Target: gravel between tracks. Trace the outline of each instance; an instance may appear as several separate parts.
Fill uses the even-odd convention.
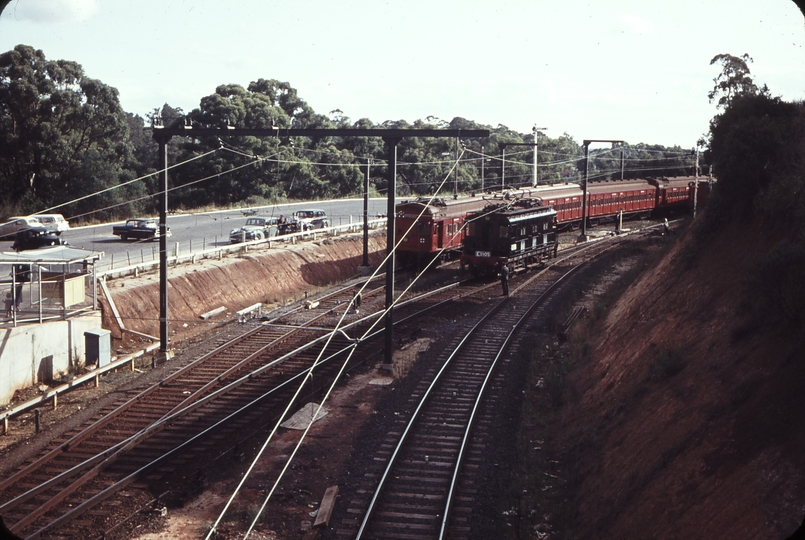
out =
[[[360,463],[370,453],[396,411],[406,407],[416,376],[392,381],[388,373],[375,370],[354,375],[339,387],[326,406],[330,414],[314,425],[278,486],[260,524],[250,538],[273,538],[328,537],[332,532],[309,530],[325,490],[331,485],[339,485],[342,494],[348,494],[351,487],[350,477],[361,474]],[[226,324],[220,326],[215,336],[187,345],[169,365],[154,369],[143,368],[143,373],[116,373],[103,378],[99,388],[84,388],[60,398],[57,411],[43,411],[44,433],[34,436],[31,417],[17,423],[11,437],[4,437],[0,450],[4,469],[35,454],[52,439],[92,417],[119,392],[160,380],[165,370],[198,357],[236,334],[244,331],[244,326]],[[243,448],[239,454],[228,456],[226,466],[206,476],[203,489],[187,494],[176,507],[169,506],[166,516],[154,512],[144,513],[133,521],[128,537],[140,540],[201,538],[215,520],[262,441],[254,441],[250,448]],[[301,435],[300,431],[281,429],[272,441],[243,490],[218,528],[217,538],[240,538],[282,469]],[[449,315],[423,329],[415,342],[407,343],[405,349],[399,352],[399,363],[414,375],[427,368],[448,341],[463,325],[464,310],[460,303]],[[512,429],[514,424],[506,422],[500,430]],[[442,274],[455,274],[452,270],[441,269]],[[507,452],[503,444],[500,450],[502,458]],[[495,498],[491,491],[486,497]]]

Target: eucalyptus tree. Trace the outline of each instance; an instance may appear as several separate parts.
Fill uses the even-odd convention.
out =
[[[240,137],[224,140],[213,137],[183,138],[176,161],[188,163],[170,173],[173,191],[170,200],[173,206],[195,207],[212,204],[226,206],[249,200],[260,201],[285,197],[285,191],[280,185],[279,178],[288,171],[293,158],[290,153],[290,142],[270,137]],[[189,113],[184,121],[193,126],[219,128],[229,126],[244,128],[290,127],[291,119],[281,105],[281,100],[286,106],[293,107],[280,87],[262,79],[250,85],[259,91],[248,90],[237,84],[219,85],[213,94],[201,98],[199,107]],[[209,152],[206,157],[196,160],[190,159]]]
[[[768,95],[769,91],[765,84],[761,89],[755,83],[752,77],[748,65],[754,61],[747,53],[738,57],[728,54],[718,54],[711,59],[710,65],[721,63],[722,71],[713,79],[714,87],[707,95],[711,103],[716,102],[718,108],[723,109],[727,108],[736,96],[745,95]]]
[[[13,50],[0,54],[0,190],[4,195],[4,212],[34,212],[82,198],[134,178],[134,170],[138,167],[129,137],[129,125],[126,115],[120,106],[116,89],[86,75],[78,63],[65,60],[47,60],[43,52],[26,45],[17,45]],[[132,183],[120,189],[105,192],[102,204],[95,198],[84,198],[61,209],[69,217],[88,214],[95,210],[107,217],[135,210],[125,202],[136,199],[146,193],[142,183]]]

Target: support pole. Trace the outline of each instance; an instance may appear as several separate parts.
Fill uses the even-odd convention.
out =
[[[588,190],[589,168],[589,142],[585,141],[584,147],[585,149],[585,172],[583,184],[582,216],[582,239],[586,242],[587,236],[587,204]]]
[[[484,146],[481,146],[481,190],[479,190],[483,193],[485,188],[484,183],[484,178],[485,162],[486,160],[484,152]]]
[[[501,157],[501,193],[505,188],[505,144],[502,148]]]
[[[457,137],[455,140],[455,152],[454,175],[454,191],[453,198],[457,200],[458,192],[458,171],[459,149],[460,139]]]
[[[694,220],[696,219],[697,211],[697,198],[698,194],[699,172],[699,148],[697,145],[696,150],[696,158],[694,174],[695,179],[694,182],[694,192],[693,207],[693,211],[692,215]]]
[[[167,145],[169,138],[161,137],[157,139],[159,146],[159,166],[162,182],[159,207],[160,211],[159,229],[160,235],[159,243],[160,269],[159,275],[160,281],[160,354],[167,355],[170,349],[169,344],[168,293],[168,261],[167,234],[168,192],[168,164]]]
[[[363,267],[369,267],[368,254],[368,197],[370,170],[371,158],[367,158],[367,163],[366,176],[364,182],[363,220],[364,221],[363,228]]]
[[[586,242],[587,238],[588,189],[589,173],[589,145],[594,142],[613,143],[611,144],[619,143],[623,144],[624,140],[594,139],[592,140],[584,140],[583,145],[585,149],[585,175],[583,185],[582,218],[582,229],[581,240]]]
[[[393,314],[395,267],[395,213],[397,146],[401,138],[383,138],[388,146],[387,229],[387,251],[386,274],[386,295],[385,302],[386,308],[385,321],[385,333],[384,362],[390,366],[393,362]]]

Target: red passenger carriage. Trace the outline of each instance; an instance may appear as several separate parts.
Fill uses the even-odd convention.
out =
[[[396,206],[395,227],[395,239],[399,246],[398,253],[401,264],[426,263],[435,257],[445,258],[451,251],[460,249],[465,235],[464,222],[467,214],[481,209],[489,202],[480,197],[463,197],[458,199],[426,198],[401,202]]]
[[[398,257],[402,264],[427,263],[435,257],[443,259],[458,251],[466,237],[465,220],[468,213],[481,211],[487,204],[528,200],[539,205],[552,208],[556,213],[556,223],[560,231],[581,226],[583,190],[580,185],[571,183],[509,190],[491,195],[464,197],[456,199],[418,199],[414,201],[405,201],[397,205],[395,236],[399,244]],[[592,226],[605,219],[638,217],[645,218],[654,212],[666,213],[692,210],[693,205],[695,177],[690,177],[659,178],[595,181],[588,182],[587,207],[588,225]],[[709,191],[701,181],[698,207],[702,207]]]

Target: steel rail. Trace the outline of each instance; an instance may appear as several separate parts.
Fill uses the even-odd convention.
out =
[[[442,540],[446,537],[449,518],[452,508],[453,499],[460,472],[462,467],[466,448],[470,439],[475,422],[477,412],[485,395],[488,383],[497,366],[499,360],[508,349],[512,338],[515,334],[531,315],[535,309],[547,299],[548,295],[553,293],[565,280],[589,262],[585,261],[573,267],[557,279],[544,291],[540,295],[513,326],[504,340],[488,370],[477,396],[471,412],[459,450],[442,515],[442,521],[438,539]],[[515,294],[546,271],[546,269],[538,273],[516,289],[512,294]]]
[[[306,377],[312,367],[298,373],[280,385],[276,386],[253,400],[177,446],[166,453],[153,460],[114,484],[108,487],[25,538],[25,540],[38,540],[46,533],[82,514],[126,487],[146,473],[150,471],[167,459],[171,457],[198,440],[206,436],[258,404],[263,400],[301,378]],[[353,343],[325,359],[322,363],[329,361],[357,345]]]
[[[73,467],[68,471],[0,506],[0,511],[13,507],[65,479],[91,467],[91,471],[62,491],[65,495],[76,490],[79,486],[94,478],[102,469],[109,466],[118,456],[127,451],[138,441],[157,432],[180,416],[188,413],[244,383],[278,364],[326,339],[328,335],[322,335],[266,365],[243,376],[204,398],[179,410],[174,409],[173,414],[165,415],[159,420],[111,448]],[[453,288],[457,284],[452,284],[433,291],[426,292],[414,299],[407,301],[406,304],[427,298],[442,291]],[[379,316],[383,312],[379,312],[344,326],[345,330],[355,326],[370,318]],[[37,518],[30,513],[25,521],[14,524],[15,529],[25,526]],[[54,505],[46,504],[32,514],[40,516]],[[332,356],[337,356],[357,344],[354,342]],[[215,349],[213,352],[219,352],[236,339]],[[339,331],[346,339],[351,340],[344,330]],[[59,446],[54,452],[61,451],[67,444]],[[365,339],[375,336],[384,330],[380,330]],[[196,361],[190,366],[186,366],[182,371],[196,365]],[[430,310],[434,306],[427,306],[425,310]],[[216,381],[221,379],[217,376]]]
[[[33,471],[37,470],[44,464],[83,441],[108,424],[125,411],[138,403],[152,393],[164,387],[170,382],[195,369],[200,365],[224,351],[264,330],[261,326],[234,338],[170,374],[166,378],[142,391],[125,402],[83,431],[39,458],[24,468],[18,471],[0,482],[0,493]],[[239,363],[218,376],[201,389],[207,389],[212,385],[217,384],[223,377],[239,368],[254,356],[303,328],[306,325],[298,325],[290,331],[276,338]],[[345,287],[323,297],[329,298],[352,288]],[[311,323],[326,315],[330,311],[310,319]],[[0,504],[0,512],[8,508],[9,503]],[[182,404],[189,402],[189,398],[184,400]],[[280,320],[284,315],[273,319]],[[197,396],[199,391],[192,395]],[[177,406],[174,411],[181,407]]]
[[[92,467],[94,472],[100,465],[108,466],[122,453],[131,449],[133,445],[165,428],[179,418],[250,381],[256,376],[301,353],[326,339],[327,335],[321,336],[259,368],[222,387],[216,391],[187,405],[180,410],[175,410],[143,429],[133,434],[101,453],[86,460],[47,482],[29,490],[10,501],[0,506],[0,512],[14,508],[32,497],[57,484],[57,480],[65,480],[70,477]],[[27,525],[18,523],[12,526],[12,530]],[[84,476],[82,484],[92,479]],[[60,492],[60,496],[69,490],[65,488]],[[30,472],[30,466],[25,470]],[[97,471],[92,477],[97,476]]]
[[[43,395],[25,402],[20,405],[4,411],[0,412],[0,421],[7,422],[11,419],[43,404],[57,396],[71,391],[109,371],[116,370],[148,352],[157,349],[159,344],[154,344],[141,351],[109,363],[108,365],[94,369],[83,375],[79,376],[67,383],[59,386],[48,391]],[[317,300],[322,301],[342,293],[354,287],[354,285],[341,288],[321,296]],[[303,309],[299,306],[277,316],[272,320],[279,320]],[[248,335],[248,332],[243,335],[233,339],[217,348],[216,351],[231,345],[231,342]],[[368,295],[377,293],[384,288],[380,287],[369,291]],[[380,274],[369,280],[371,282],[382,278],[385,274]],[[0,491],[4,490],[6,479],[0,482]],[[250,333],[259,332],[260,328],[255,328]],[[333,307],[330,312],[335,311],[339,307]],[[204,359],[201,357],[197,361]],[[173,373],[179,374],[179,371]]]
[[[434,377],[421,399],[399,439],[398,443],[392,454],[375,490],[366,513],[356,536],[354,540],[360,540],[375,509],[377,501],[384,487],[398,456],[422,409],[431,396],[434,389],[448,367],[481,325],[495,313],[502,306],[506,299],[504,298],[495,303],[465,335],[451,353]]]
[[[374,487],[372,497],[355,538],[359,540],[366,534],[369,524],[378,508],[380,498],[390,478],[405,445],[426,404],[430,401],[433,394],[442,377],[458,355],[467,345],[474,334],[478,333],[511,297],[506,297],[492,306],[464,336],[444,362],[422,396],[415,410],[411,415],[391,455],[378,483]],[[488,382],[500,358],[505,352],[513,335],[538,305],[570,275],[590,261],[586,260],[579,263],[550,284],[547,290],[542,293],[520,316],[499,347],[494,359],[488,367],[482,384],[471,411],[455,464],[453,476],[448,490],[450,498],[446,500],[442,526],[439,534],[442,539],[446,529],[446,517],[452,505],[452,499],[462,462],[465,448],[470,437],[476,413],[484,397]],[[600,241],[585,246],[552,263],[517,288],[515,294],[554,266],[594,248],[601,248]],[[595,257],[611,249],[615,245],[609,245]]]
[[[150,470],[160,462],[205,434],[215,427],[219,427],[236,416],[235,412],[224,419],[190,439],[165,455],[155,460],[119,482],[109,487],[89,500],[44,527],[25,540],[31,540],[38,538],[55,527],[69,521],[78,515],[91,508],[125,487],[135,480],[140,475]],[[160,426],[173,423],[178,416],[192,411],[221,394],[231,391],[235,387],[250,381],[257,375],[277,364],[282,362],[315,344],[311,342],[242,377],[237,380],[168,417],[164,417],[145,431],[153,430]],[[258,398],[247,406],[239,410],[238,414],[242,414],[246,409],[298,379],[307,375],[311,368],[302,371]],[[454,288],[458,284],[454,283],[440,288],[435,291],[429,291],[405,303],[408,304]],[[358,342],[353,342],[323,360],[317,367],[329,362],[341,355],[351,348],[357,346]],[[99,469],[90,472],[84,483],[95,477]],[[364,339],[368,339],[383,333],[382,328]],[[359,320],[345,326],[350,328],[357,325],[364,320]],[[317,337],[315,342],[320,342],[329,336],[325,335]],[[128,448],[118,448],[117,454],[125,452]],[[433,310],[434,304],[426,307],[423,311]],[[376,317],[380,313],[372,315],[366,318]],[[349,339],[345,332],[340,331],[344,336]],[[25,525],[14,524],[14,528]],[[444,305],[444,301],[435,305]]]

